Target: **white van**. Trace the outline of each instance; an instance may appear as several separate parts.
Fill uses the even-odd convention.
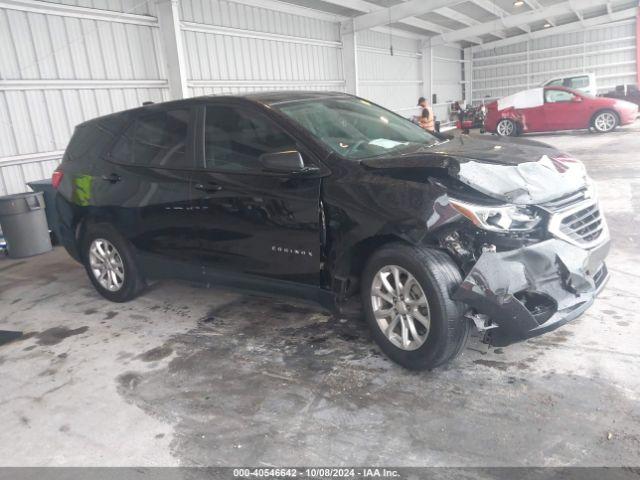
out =
[[[551,79],[543,83],[541,86],[564,86],[564,87],[580,91],[596,96],[597,94],[597,88],[595,74],[591,73],[578,74],[578,75],[563,77],[559,77]]]

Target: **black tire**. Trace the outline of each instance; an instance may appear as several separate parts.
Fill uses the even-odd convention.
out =
[[[513,120],[509,119],[501,119],[496,126],[496,131],[497,135],[502,136],[510,136],[515,137],[520,134],[520,129],[518,125]],[[501,133],[501,125],[504,125],[504,131],[508,131],[510,133]]]
[[[399,243],[392,243],[382,247],[371,256],[362,274],[361,299],[366,320],[376,342],[387,356],[404,367],[413,370],[429,370],[446,363],[458,356],[467,344],[470,330],[470,321],[464,317],[465,308],[464,304],[451,300],[452,293],[462,282],[461,272],[450,257],[443,251],[421,247],[414,247]],[[428,300],[431,316],[431,326],[425,341],[420,347],[414,350],[404,350],[393,344],[384,333],[375,319],[371,298],[371,286],[375,276],[380,269],[388,265],[397,265],[411,273],[421,286]]]
[[[619,119],[618,115],[615,111],[611,110],[602,110],[595,113],[592,118],[591,122],[591,126],[595,131],[597,133],[608,133],[616,129],[619,124]],[[601,128],[599,122],[598,123],[599,118],[603,117],[606,116],[613,119],[613,122],[608,125],[613,125],[604,129]]]
[[[104,223],[96,223],[88,225],[81,239],[81,250],[83,263],[88,276],[97,291],[105,298],[111,301],[120,303],[129,301],[136,297],[145,287],[145,283],[135,259],[133,249],[130,244],[115,228],[108,224]],[[122,261],[124,268],[124,279],[121,287],[116,291],[111,291],[102,286],[93,273],[90,265],[89,256],[89,249],[95,239],[104,239],[111,243],[115,248]]]

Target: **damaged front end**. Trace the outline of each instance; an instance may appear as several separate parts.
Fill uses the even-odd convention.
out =
[[[576,318],[590,306],[606,282],[608,274],[604,260],[610,247],[608,239],[592,250],[586,250],[558,239],[550,239],[540,243],[505,252],[487,251],[483,253],[452,297],[470,306],[474,310],[468,314],[481,332],[486,333],[486,341],[495,346],[504,346],[548,332]]]
[[[466,276],[452,297],[470,306],[468,316],[485,336],[485,341],[495,346],[504,346],[548,332],[578,317],[590,306],[609,278],[604,261],[610,248],[609,232],[592,187],[587,186],[574,193],[549,202],[516,207],[512,205],[499,207],[471,207],[452,198],[450,205],[473,223],[441,237],[441,245],[457,258]],[[518,194],[522,199],[523,189]]]
[[[605,261],[610,245],[609,232],[592,184],[581,162],[546,145],[529,141],[491,141],[481,138],[457,138],[427,154],[407,156],[401,159],[379,159],[363,162],[369,168],[395,178],[429,183],[441,193],[427,219],[427,242],[435,242],[455,260],[463,275],[463,282],[452,294],[452,298],[469,306],[467,315],[493,346],[504,346],[550,331],[577,317],[590,306],[608,278]]]

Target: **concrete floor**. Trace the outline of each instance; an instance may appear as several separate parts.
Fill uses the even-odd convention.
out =
[[[350,465],[437,466],[549,466],[640,465],[640,294],[635,290],[640,282],[640,123],[608,135],[581,133],[536,136],[582,158],[597,183],[615,243],[608,263],[613,278],[592,309],[577,321],[551,334],[506,349],[489,349],[474,339],[458,361],[430,373],[411,373],[389,362],[378,352],[362,322],[331,318],[306,305],[172,282],[158,284],[137,300],[123,305],[106,302],[93,290],[82,269],[61,250],[27,260],[0,259],[0,329],[25,331],[22,338],[0,346],[0,466],[83,465]]]

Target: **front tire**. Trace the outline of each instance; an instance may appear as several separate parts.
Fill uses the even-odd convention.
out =
[[[467,342],[471,325],[464,315],[464,304],[451,300],[451,294],[462,282],[460,271],[448,255],[439,250],[410,246],[398,243],[392,243],[375,252],[369,260],[362,275],[361,294],[365,316],[376,342],[388,357],[397,363],[411,370],[429,370],[448,362],[460,354]]]
[[[82,238],[82,257],[86,272],[95,288],[103,297],[111,301],[120,303],[128,301],[136,297],[144,287],[144,281],[137,266],[132,248],[129,242],[109,224],[91,224],[87,228]]]
[[[513,120],[507,119],[501,119],[496,126],[496,133],[500,136],[518,136],[519,133],[518,126]]]
[[[597,113],[594,117],[592,123],[593,127],[597,133],[607,133],[612,131],[618,126],[619,122],[617,114],[614,112],[609,110],[605,110]]]

